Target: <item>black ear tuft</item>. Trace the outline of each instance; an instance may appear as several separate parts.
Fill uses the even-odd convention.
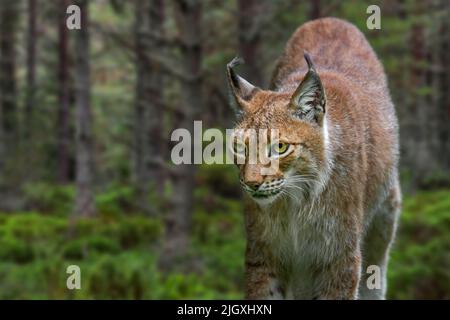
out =
[[[227,65],[228,68],[234,68],[234,67],[245,63],[244,59],[243,58],[239,56],[235,56]]]
[[[235,56],[227,65],[227,74],[230,81],[231,79],[231,83],[235,89],[238,89],[239,87],[239,76],[237,76],[233,69],[235,67],[241,65],[245,63],[244,59],[238,56]]]
[[[245,103],[248,102],[255,93],[261,89],[253,85],[235,73],[233,68],[245,62],[241,57],[237,56],[227,64],[227,76],[228,82],[231,98],[231,104],[234,108],[237,113],[240,113],[245,107]]]
[[[304,57],[307,63],[308,67],[308,69],[314,72],[316,72],[314,65],[308,52],[304,51]]]

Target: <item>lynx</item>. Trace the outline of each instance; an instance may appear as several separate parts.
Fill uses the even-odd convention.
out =
[[[276,67],[269,90],[264,90],[253,85],[235,73],[234,67],[242,61],[235,59],[226,66],[232,102],[238,114],[236,129],[279,130],[279,142],[267,145],[268,157],[277,157],[280,166],[273,175],[262,175],[262,164],[245,162],[238,165],[241,184],[244,190],[246,235],[246,299],[384,299],[386,291],[386,272],[389,250],[395,234],[401,199],[397,167],[399,155],[397,121],[383,68],[363,34],[353,24],[334,18],[324,18],[308,22],[298,28],[290,39]],[[381,286],[370,290],[367,285],[367,266],[376,265],[381,269]]]

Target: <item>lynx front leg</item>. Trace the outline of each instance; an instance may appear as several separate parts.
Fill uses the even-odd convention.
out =
[[[259,207],[253,202],[246,202],[246,213],[245,217],[247,238],[247,244],[245,256],[245,295],[246,299],[283,299],[283,293],[279,282],[275,274],[274,269],[270,267],[269,254],[264,241],[260,239],[262,227],[258,218],[262,214]]]
[[[246,268],[246,299],[267,299],[269,300],[276,299],[274,300],[283,299],[282,292],[278,281],[273,273],[272,273],[264,266],[255,265],[247,263]]]
[[[361,258],[359,252],[355,252],[354,254],[346,258],[341,259],[329,265],[324,269],[320,271],[321,275],[318,277],[319,289],[314,299],[325,300],[354,300],[358,298],[358,285],[360,280],[361,268]]]
[[[263,255],[261,250],[256,250],[252,244],[247,244],[246,261],[246,268],[245,272],[246,282],[246,299],[283,299],[282,289],[272,269],[268,265],[266,257]]]

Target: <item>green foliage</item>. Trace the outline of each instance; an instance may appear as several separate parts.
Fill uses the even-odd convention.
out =
[[[203,191],[194,191],[198,193],[205,192],[211,194],[219,195],[226,198],[238,198],[240,195],[240,190],[236,187],[238,183],[238,172],[235,165],[227,165],[217,164],[205,165],[205,164],[200,166],[197,179],[200,185],[205,186]]]
[[[123,212],[127,212],[134,208],[133,189],[129,186],[115,186],[109,188],[103,192],[97,195],[96,200],[96,206],[101,214],[118,215]]]
[[[33,260],[34,255],[32,250],[30,246],[24,241],[19,239],[6,237],[0,240],[0,259],[4,261],[11,261],[19,263],[25,263]]]
[[[48,214],[66,214],[67,212],[71,212],[74,200],[75,190],[72,185],[65,186],[48,184],[48,183],[39,182],[25,185],[23,189],[24,197],[26,200],[26,206],[34,210]]]
[[[120,245],[124,248],[130,248],[139,245],[143,243],[152,243],[157,241],[159,237],[162,233],[162,224],[156,222],[151,220],[146,217],[137,217],[133,219],[125,219],[121,224],[117,231],[118,238]]]
[[[154,257],[145,252],[131,252],[117,255],[105,255],[101,257],[90,266],[88,267],[87,274],[88,272],[86,288],[89,293],[89,298],[100,299],[150,299],[155,297],[153,290],[157,285],[158,275],[154,267]]]
[[[119,212],[100,214],[95,218],[70,221],[67,217],[40,214],[36,212],[9,214],[0,214],[0,299],[183,299],[238,299],[243,298],[245,237],[241,202],[223,197],[199,187],[196,193],[196,208],[193,218],[192,246],[184,268],[168,271],[158,270],[159,246],[162,239],[162,221],[135,214],[124,215]],[[450,190],[417,193],[414,197],[406,197],[397,239],[392,249],[388,275],[388,297],[395,299],[430,298],[449,298],[450,279],[449,268]],[[79,265],[82,271],[82,289],[70,291],[66,287],[66,267],[72,264]],[[102,200],[110,206],[116,206],[127,192],[123,190],[110,191]],[[209,173],[201,173],[205,179],[216,179],[208,176],[220,174],[212,167]]]
[[[18,112],[18,152],[6,153],[6,168],[0,177],[6,189],[21,189],[17,205],[23,212],[0,213],[0,298],[17,299],[119,299],[188,298],[192,299],[243,298],[243,285],[245,238],[237,170],[234,165],[199,165],[197,170],[190,253],[175,271],[162,271],[157,268],[163,236],[163,219],[170,207],[167,201],[174,189],[169,181],[163,186],[164,196],[149,192],[148,201],[162,216],[152,219],[141,214],[131,185],[132,155],[136,148],[132,130],[139,125],[135,118],[137,55],[134,46],[135,8],[132,2],[115,1],[92,1],[90,12],[93,23],[91,42],[91,100],[95,169],[95,199],[98,215],[92,219],[72,219],[75,188],[73,184],[64,186],[55,184],[61,142],[67,145],[69,176],[73,180],[76,155],[75,137],[74,88],[70,88],[68,141],[60,141],[59,97],[60,92],[58,34],[53,16],[57,7],[43,3],[38,13],[39,29],[45,30],[37,43],[36,88],[30,138],[22,137],[27,112]],[[433,140],[441,130],[435,118],[439,118],[440,84],[441,27],[448,11],[426,7],[416,0],[406,0],[399,4],[392,1],[351,1],[344,3],[338,1],[320,2],[321,14],[339,17],[354,23],[365,35],[383,63],[401,122],[402,138],[425,132],[424,142]],[[225,66],[239,51],[239,41],[249,36],[258,59],[253,61],[263,76],[254,83],[266,89],[278,58],[294,29],[311,18],[311,1],[263,1],[254,14],[256,24],[245,33],[238,30],[236,1],[205,1],[202,8],[202,52],[201,71],[203,98],[200,115],[206,127],[230,127],[234,116],[227,106]],[[450,191],[427,191],[406,198],[396,243],[393,247],[389,270],[389,297],[397,299],[414,298],[450,298],[449,237]],[[178,64],[182,51],[176,44],[180,39],[169,3],[164,20],[163,42],[166,63],[155,63],[165,76],[161,88],[161,132],[157,135],[167,142],[160,154],[170,166],[167,149],[172,129],[178,126],[187,106],[178,76],[165,67],[172,65],[176,71],[186,67]],[[409,165],[401,168],[403,184],[411,184],[421,190],[449,189],[450,174],[433,170],[420,174],[420,182],[416,181],[415,168]],[[17,43],[17,104],[21,106],[27,95],[27,75],[26,50]],[[66,266],[77,263],[82,269],[82,291],[66,290]],[[366,26],[367,8],[371,4],[378,4],[382,9],[381,30],[368,30]],[[414,128],[411,109],[417,97],[423,100],[431,121],[425,121]],[[414,68],[427,74],[421,86],[411,81]],[[26,27],[17,32],[17,39],[25,38]],[[414,42],[422,43],[423,47],[416,55]],[[423,36],[412,27],[423,24]],[[405,142],[402,152],[415,147]],[[74,64],[69,63],[69,74],[73,73]],[[423,40],[412,41],[416,34]]]
[[[99,270],[97,264],[108,257],[114,260],[123,252],[129,250],[135,253],[136,260],[141,255],[136,252],[143,252],[143,256],[155,250],[156,242],[161,236],[162,227],[160,221],[137,215],[126,216],[114,216],[102,215],[94,219],[83,219],[71,221],[66,217],[42,215],[34,212],[28,213],[0,214],[0,277],[2,285],[0,289],[0,298],[70,298],[72,293],[65,288],[66,275],[65,270],[67,266],[74,263],[86,267],[86,282],[90,279],[90,270]],[[82,297],[94,297],[97,293],[83,291]],[[117,268],[122,269],[123,265],[128,265],[128,261],[120,260]],[[122,285],[127,286],[129,278],[125,277]],[[133,281],[140,280],[137,276],[132,276]]]
[[[425,190],[429,190],[448,188],[450,185],[450,174],[449,172],[439,171],[433,171],[435,172],[430,172],[423,180],[420,185],[420,188]]]
[[[423,192],[412,198],[407,198],[405,202],[399,229],[397,240],[392,250],[388,276],[389,297],[395,299],[450,299],[450,263],[449,259],[450,249],[450,236],[448,232],[450,228],[450,191],[435,191],[433,192]]]
[[[72,260],[80,260],[89,254],[96,253],[116,253],[120,251],[120,245],[116,239],[110,239],[106,237],[102,236],[93,235],[86,238],[81,239],[77,239],[69,241],[63,248],[63,257]]]

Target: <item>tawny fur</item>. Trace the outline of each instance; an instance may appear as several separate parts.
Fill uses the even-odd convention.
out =
[[[247,163],[239,166],[243,185],[254,183],[270,186],[278,181],[287,183],[293,174],[305,177],[290,184],[290,190],[269,204],[264,204],[246,195],[245,210],[247,238],[246,263],[246,297],[252,299],[288,298],[303,299],[381,299],[385,297],[386,285],[386,268],[389,248],[395,233],[401,198],[398,180],[398,129],[394,107],[391,101],[383,68],[363,34],[351,24],[335,18],[325,18],[309,22],[298,28],[289,41],[273,75],[271,90],[254,89],[244,98],[237,96],[236,100],[243,110],[236,128],[252,129],[271,128],[280,130],[280,139],[294,146],[294,151],[280,161],[279,171],[275,175],[265,176],[260,173],[260,165]],[[303,55],[304,51],[308,52],[321,79],[326,97],[325,115],[322,123],[313,123],[292,117],[289,107],[290,99],[308,70]],[[368,265],[378,265],[382,272],[382,288],[370,290],[366,285],[366,270]]]

